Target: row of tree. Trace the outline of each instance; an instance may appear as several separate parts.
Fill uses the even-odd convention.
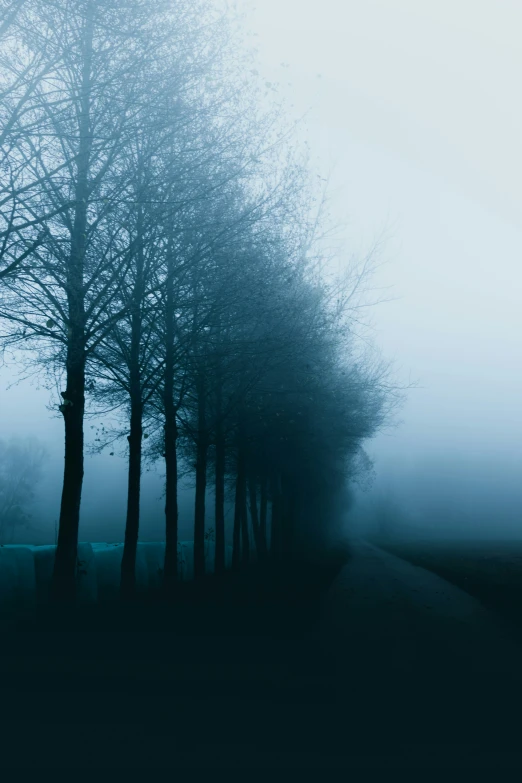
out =
[[[265,101],[274,85],[260,83],[247,55],[240,55],[229,13],[208,0],[22,0],[4,2],[0,30],[0,311],[3,345],[21,349],[62,384],[60,407],[65,429],[65,464],[53,585],[55,599],[73,598],[84,464],[84,423],[87,399],[95,410],[119,411],[124,422],[119,434],[128,440],[128,498],[121,586],[124,598],[134,596],[142,459],[164,460],[166,547],[164,579],[166,592],[175,590],[177,571],[179,459],[191,466],[195,476],[194,571],[197,580],[204,575],[207,483],[214,484],[215,573],[225,570],[225,500],[234,496],[233,566],[248,562],[253,546],[257,557],[285,558],[324,528],[326,504],[358,466],[361,443],[380,426],[389,408],[385,369],[357,360],[352,329],[357,299],[368,265],[335,282],[323,271],[329,259],[322,237],[321,199],[277,107]]]

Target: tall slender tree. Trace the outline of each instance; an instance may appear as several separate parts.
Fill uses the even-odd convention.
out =
[[[44,340],[51,348],[55,362],[63,362],[65,386],[60,407],[65,425],[65,459],[58,539],[53,580],[53,596],[61,600],[74,597],[79,517],[83,475],[83,427],[86,387],[86,366],[90,354],[124,312],[110,307],[128,259],[126,241],[121,241],[127,209],[119,200],[126,187],[126,154],[140,115],[147,112],[148,104],[141,74],[157,43],[148,6],[141,0],[107,2],[100,0],[72,0],[67,3],[52,0],[37,4],[20,35],[20,45],[46,59],[46,78],[37,84],[38,125],[32,134],[46,140],[38,148],[28,143],[33,151],[26,162],[38,187],[35,196],[23,205],[45,229],[40,246],[32,248],[30,265],[23,265],[23,279],[17,276],[2,304],[3,321],[18,326],[15,337]]]

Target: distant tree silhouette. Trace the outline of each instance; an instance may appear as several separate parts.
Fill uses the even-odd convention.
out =
[[[41,479],[46,453],[41,444],[36,439],[14,439],[0,441],[0,544],[7,544],[12,543],[18,529],[29,524],[30,520],[29,509],[35,497],[37,485]]]

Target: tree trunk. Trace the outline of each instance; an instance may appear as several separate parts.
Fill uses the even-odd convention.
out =
[[[214,573],[218,578],[223,575],[226,569],[225,511],[225,489],[226,455],[225,424],[223,414],[223,390],[222,367],[221,321],[218,314],[215,335],[217,349],[215,354],[214,371],[215,408],[215,424],[214,428],[215,440],[215,554]]]
[[[248,484],[249,494],[249,500],[250,512],[254,537],[258,559],[261,560],[265,559],[266,551],[263,546],[263,542],[261,534],[260,524],[257,503],[257,494],[256,481],[254,476],[250,475]]]
[[[129,445],[127,511],[125,533],[125,538],[121,570],[121,579],[120,594],[122,599],[131,600],[135,597],[136,581],[135,571],[139,530],[140,506],[141,467],[142,453],[142,410],[141,399],[131,402],[130,434],[128,439]]]
[[[293,540],[295,521],[296,504],[295,499],[295,491],[292,482],[285,478],[283,485],[283,501],[282,505],[283,509],[281,531],[281,555],[286,560],[291,559],[293,548]]]
[[[261,546],[266,556],[268,554],[267,533],[267,508],[268,494],[267,479],[264,475],[261,477],[260,496],[260,538]]]
[[[250,542],[248,524],[247,497],[247,483],[246,466],[243,458],[243,469],[241,477],[240,492],[240,508],[241,530],[241,540],[242,546],[241,553],[242,555],[241,560],[243,566],[248,566],[250,559]]]
[[[131,340],[129,358],[129,380],[131,411],[130,421],[128,479],[127,511],[124,547],[121,568],[120,596],[124,600],[131,600],[135,598],[136,582],[136,560],[139,531],[142,448],[142,429],[143,409],[140,355],[142,332],[142,309],[144,294],[143,219],[142,207],[138,205],[137,233],[136,274],[133,291],[131,322]]]
[[[223,574],[225,570],[225,514],[224,510],[225,494],[225,442],[222,424],[219,419],[221,412],[218,408],[218,423],[216,427],[215,481],[215,573],[218,577]]]
[[[87,215],[89,191],[89,176],[92,141],[90,117],[92,55],[93,51],[93,5],[90,1],[87,5],[83,35],[82,68],[78,124],[79,140],[75,194],[75,211],[67,273],[68,333],[66,363],[66,391],[62,392],[63,402],[60,408],[64,418],[65,438],[64,474],[59,523],[59,530],[51,588],[51,596],[54,601],[75,601],[77,550],[80,509],[84,470],[84,438],[83,427],[85,404],[85,316],[84,263],[86,247]]]
[[[281,552],[281,542],[282,506],[282,500],[280,476],[277,474],[273,474],[271,484],[272,503],[271,526],[271,536],[270,549],[271,557],[275,560],[279,559]]]
[[[245,503],[245,469],[244,460],[241,448],[238,451],[235,496],[233,539],[233,549],[232,564],[233,570],[239,570],[241,563],[241,532],[245,516],[243,512]]]
[[[164,571],[164,591],[166,596],[170,598],[175,593],[178,577],[178,499],[177,432],[177,414],[174,398],[175,351],[174,340],[175,303],[174,296],[174,260],[172,242],[170,239],[167,260],[166,300],[165,309],[165,358],[164,381],[164,397],[163,401],[165,422],[164,432],[165,436],[165,468],[166,472],[165,487],[166,496],[165,509],[166,531],[166,541]]]
[[[204,379],[201,374],[198,380],[198,429],[197,442],[196,471],[195,508],[194,533],[194,580],[199,580],[203,578],[205,573],[205,509],[207,470],[208,437],[206,429],[206,392]]]
[[[57,602],[75,601],[77,550],[80,508],[84,469],[84,456],[83,452],[84,440],[83,426],[84,412],[85,365],[82,360],[74,364],[71,360],[68,364],[66,392],[62,393],[64,401],[61,407],[65,426],[65,449],[63,486],[61,500],[58,537],[51,589],[51,598]]]
[[[164,589],[167,596],[172,596],[175,590],[178,578],[178,555],[177,551],[178,539],[178,500],[177,496],[178,482],[177,453],[177,429],[176,414],[175,411],[166,415],[165,436],[166,498],[165,506],[166,528],[166,540],[164,574]]]
[[[270,527],[271,531],[270,538],[270,556],[274,561],[277,557],[277,499],[272,493],[271,506],[271,522]]]

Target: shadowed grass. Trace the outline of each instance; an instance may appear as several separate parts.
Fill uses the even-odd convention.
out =
[[[522,541],[405,541],[389,539],[380,539],[372,542],[413,564],[432,571],[476,598],[485,606],[505,618],[516,631],[522,635]]]

